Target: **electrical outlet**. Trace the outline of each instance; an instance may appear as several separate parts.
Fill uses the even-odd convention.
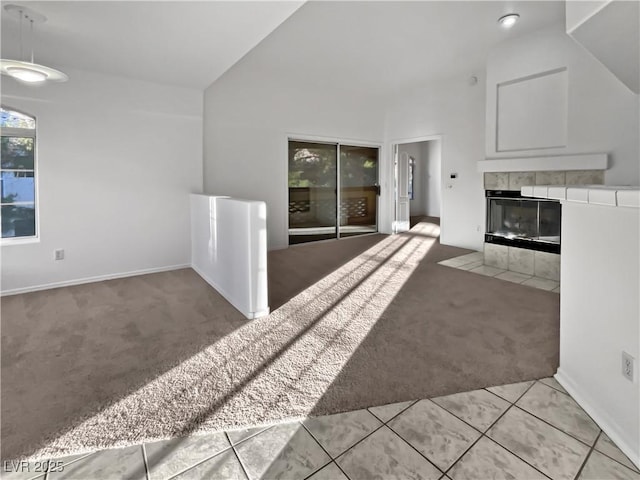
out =
[[[624,377],[633,382],[634,380],[634,358],[623,350],[622,355],[622,373]]]
[[[63,260],[64,260],[65,254],[64,249],[58,249],[54,250],[54,258],[56,261]]]

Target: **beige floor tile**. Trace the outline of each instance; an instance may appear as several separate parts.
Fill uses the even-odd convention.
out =
[[[391,479],[436,480],[443,476],[441,472],[387,427],[383,426],[337,459],[336,462],[351,480]]]
[[[512,403],[516,402],[527,390],[534,382],[532,381],[528,381],[492,387],[488,387],[487,390],[503,398]]]
[[[514,283],[521,283],[532,278],[532,276],[516,272],[507,271],[496,275],[496,278]]]
[[[469,262],[482,261],[484,257],[484,253],[481,251],[476,251],[478,252],[474,252],[457,257],[455,257],[461,261],[467,261]]]
[[[607,433],[602,432],[595,445],[595,449],[617,461],[630,468],[634,470],[638,471],[638,469],[631,461],[615,444],[606,434]]]
[[[479,432],[442,408],[429,400],[422,400],[409,408],[390,422],[389,426],[399,435],[439,468],[444,471],[449,468],[480,435]]]
[[[455,260],[456,259],[448,259],[446,260],[445,260],[438,262],[439,265],[456,268],[457,267],[461,265],[462,265],[462,263],[458,261],[457,263]]]
[[[407,401],[380,406],[374,407],[370,407],[368,410],[372,413],[379,419],[383,422],[386,423],[401,412],[410,406],[415,401]]]
[[[537,277],[534,277],[521,283],[525,285],[543,290],[551,291],[559,286],[559,282],[553,280],[545,279]]]
[[[47,476],[49,480],[85,480],[89,479],[96,480],[107,480],[123,478],[134,480],[142,480],[146,479],[146,470],[143,459],[142,446],[139,445],[125,448],[105,450],[95,453],[65,466],[64,471],[51,473]]]
[[[485,390],[475,390],[477,391],[465,392],[441,397],[433,398],[432,401],[479,430],[486,431],[510,405],[510,403],[499,397]]]
[[[147,464],[152,480],[169,478],[223,451],[231,446],[224,433],[214,433],[214,434],[177,438],[166,441],[154,442],[145,445]]]
[[[469,264],[473,263],[482,262],[483,258],[482,252],[474,252],[476,253],[466,254],[461,256],[455,257],[441,261],[439,264],[452,267],[458,267]]]
[[[502,479],[512,479],[543,480],[547,477],[490,439],[483,437],[461,458],[449,472],[452,479],[457,480]]]
[[[332,462],[311,476],[308,480],[349,480],[340,469],[334,462]]]
[[[590,445],[594,444],[600,432],[599,427],[570,396],[541,383],[535,383],[515,405],[582,441]]]
[[[382,425],[382,424],[373,414],[366,410],[360,410],[356,411],[326,416],[308,418],[302,422],[314,437],[333,458],[337,457],[363,438]]]
[[[113,478],[195,480],[205,478],[213,480],[241,480],[307,478],[311,480],[354,480],[376,478],[409,478],[419,480],[468,480],[481,478],[544,479],[543,473],[554,480],[574,480],[579,471],[578,480],[640,480],[640,473],[633,464],[599,428],[552,376],[541,380],[502,385],[425,400],[403,402],[334,415],[307,418],[302,425],[298,422],[236,431],[224,433],[181,438],[144,445],[150,472],[147,478],[141,446],[109,450],[59,459],[67,464],[63,472],[51,473],[46,480],[71,479],[109,480]],[[45,480],[44,474],[36,472],[2,472],[2,477],[11,480]],[[479,431],[486,431],[486,438]],[[595,443],[593,451],[588,447]]]
[[[235,445],[262,432],[271,427],[258,427],[254,428],[250,428],[238,430],[232,430],[226,432],[230,441],[232,445]]]
[[[248,480],[233,450],[230,449],[172,478],[172,480],[200,480],[204,479],[209,480]],[[155,476],[151,475],[149,480],[156,480]]]
[[[611,459],[599,452],[594,450],[587,461],[579,477],[579,480],[606,480],[610,479],[617,480],[640,480],[640,473],[632,470]]]
[[[470,270],[470,272],[479,274],[492,277],[505,272],[505,270],[500,269],[493,267],[492,267],[484,265],[480,266]]]
[[[251,480],[262,478],[270,479],[289,478],[305,478],[331,461],[329,457],[302,425],[297,423],[277,425],[272,427],[267,430],[246,440],[234,447],[243,466]]]
[[[549,378],[544,378],[539,380],[539,382],[541,382],[546,385],[555,389],[563,393],[568,394],[568,393],[556,379],[552,377],[547,377]]]
[[[589,452],[589,447],[568,435],[516,407],[512,407],[487,433],[490,438],[534,467],[555,480],[573,480]]]
[[[478,262],[473,262],[463,265],[455,267],[456,268],[462,270],[471,270],[479,267],[483,265],[483,261],[476,261]]]

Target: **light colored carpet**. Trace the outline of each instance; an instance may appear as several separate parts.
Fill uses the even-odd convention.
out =
[[[269,316],[249,323],[190,269],[7,297],[2,300],[2,458],[49,457],[132,444],[200,432],[262,424],[468,390],[553,375],[558,365],[559,301],[555,294],[435,264],[466,251],[439,245],[437,223],[423,221],[408,233],[389,237],[380,235],[292,248],[269,255],[271,306],[280,306]]]

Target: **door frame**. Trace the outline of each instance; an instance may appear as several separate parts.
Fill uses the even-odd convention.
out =
[[[378,229],[387,233],[394,234],[393,230],[396,220],[396,210],[395,206],[396,198],[397,180],[395,170],[395,160],[396,149],[401,145],[439,140],[440,144],[440,152],[441,150],[440,161],[440,214],[442,219],[444,213],[443,190],[444,181],[443,158],[443,152],[444,134],[432,134],[415,137],[409,137],[392,139],[388,141],[387,153],[389,161],[386,162],[385,181],[389,186],[389,194],[387,197],[384,214],[386,219],[384,227],[384,230]]]
[[[317,240],[320,241],[331,241],[341,239],[339,229],[339,217],[340,185],[339,181],[340,173],[340,145],[356,146],[378,148],[378,185],[381,186],[381,179],[383,175],[384,142],[358,139],[353,139],[338,137],[332,137],[294,133],[286,133],[284,136],[284,153],[283,204],[285,207],[283,212],[284,220],[284,235],[287,240],[287,248],[295,245],[288,244],[289,232],[289,194],[288,175],[289,165],[288,161],[289,147],[289,141],[295,141],[317,143],[337,144],[337,177],[336,181],[337,195],[336,199],[338,207],[336,214],[337,225],[336,226],[336,238],[327,240]],[[376,199],[376,232],[359,235],[370,235],[381,232],[380,217],[380,209],[383,204],[381,200],[383,194],[379,194]]]

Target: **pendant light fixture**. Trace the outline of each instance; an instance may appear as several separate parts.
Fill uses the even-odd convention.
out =
[[[498,18],[498,22],[503,28],[508,29],[514,26],[515,24],[519,19],[520,15],[516,13],[511,13]]]
[[[17,5],[10,4],[4,6],[5,11],[11,14],[19,16],[20,28],[20,60],[0,59],[0,72],[23,82],[32,84],[43,83],[48,81],[57,82],[63,82],[68,80],[67,75],[57,70],[34,62],[34,23],[42,23],[46,21],[46,17],[25,7]],[[24,45],[23,32],[25,23],[28,25],[29,33],[30,61],[24,61]]]

